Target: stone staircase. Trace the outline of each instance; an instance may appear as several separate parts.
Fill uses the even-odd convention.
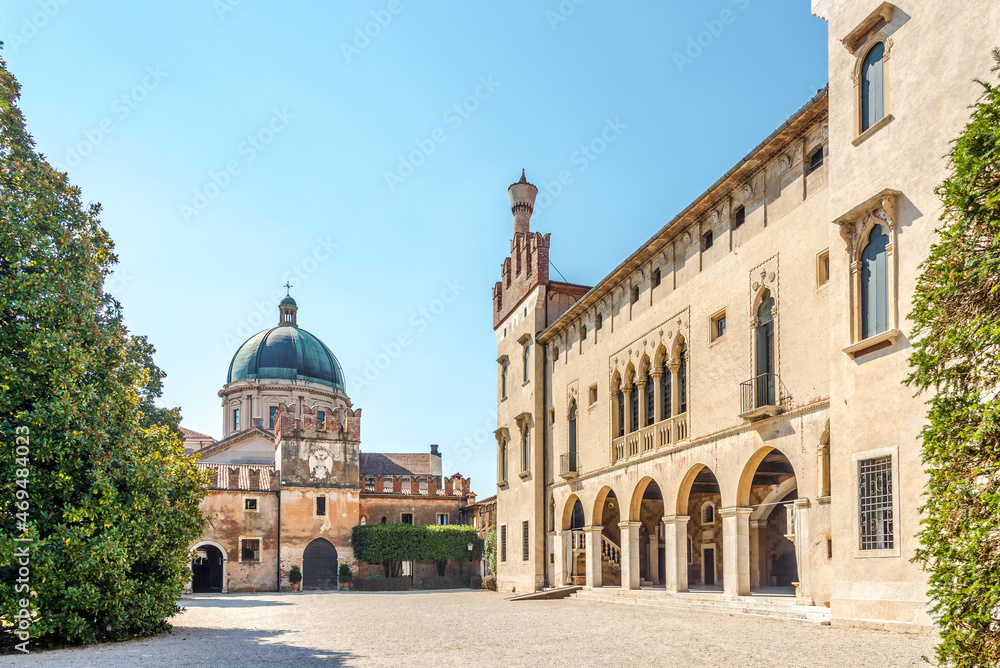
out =
[[[682,592],[668,595],[662,588],[626,590],[616,587],[601,587],[588,590],[580,590],[570,595],[571,599],[592,600],[678,610],[713,612],[727,614],[741,614],[778,619],[786,619],[828,625],[830,621],[830,609],[821,606],[796,605],[794,597],[766,596],[742,596],[736,599],[731,599],[718,592]]]

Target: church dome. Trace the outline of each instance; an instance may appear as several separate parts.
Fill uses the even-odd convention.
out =
[[[298,327],[296,323],[296,305],[293,299],[287,296],[278,307],[281,313],[281,323],[277,326],[254,335],[241,345],[233,357],[228,370],[227,384],[249,379],[257,380],[276,379],[306,381],[326,385],[342,392],[346,391],[345,379],[341,366],[333,353],[322,341],[312,334]]]

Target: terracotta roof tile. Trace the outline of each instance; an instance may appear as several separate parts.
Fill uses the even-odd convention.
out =
[[[431,475],[431,455],[418,453],[360,453],[360,475]]]

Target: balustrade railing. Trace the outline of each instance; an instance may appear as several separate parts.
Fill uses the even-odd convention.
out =
[[[625,437],[626,439],[626,451],[629,458],[639,454],[639,437],[637,433],[633,432]]]
[[[602,549],[602,557],[620,566],[621,564],[621,551],[618,545],[602,534],[601,533]]]
[[[625,437],[619,437],[612,442],[612,463],[615,463],[624,459],[625,459]]]
[[[641,447],[641,451],[645,453],[653,450],[655,446],[655,425],[649,425],[641,429],[640,433]]]
[[[586,549],[586,531],[573,530],[570,535],[571,545],[571,549],[575,551],[582,551]]]
[[[622,460],[650,452],[656,449],[669,446],[689,439],[689,426],[686,412],[681,414],[642,428],[640,430],[612,440],[612,463],[616,463]]]

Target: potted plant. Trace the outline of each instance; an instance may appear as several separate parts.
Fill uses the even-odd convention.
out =
[[[302,574],[298,565],[294,565],[290,568],[289,575],[289,581],[293,591],[299,591],[302,578]]]
[[[339,568],[339,581],[341,584],[343,589],[350,589],[350,585],[353,579],[353,572],[348,564],[341,564]]]

